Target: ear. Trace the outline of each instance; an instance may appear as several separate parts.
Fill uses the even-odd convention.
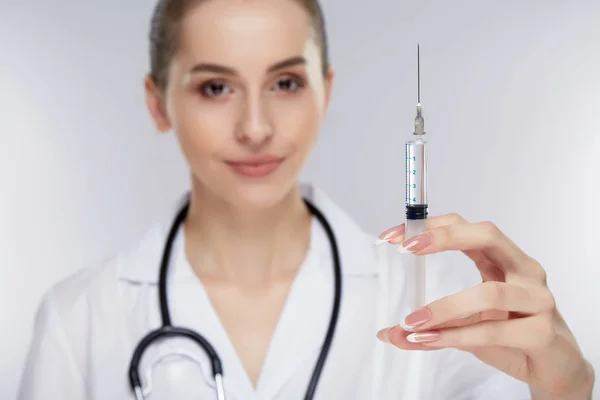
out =
[[[144,83],[146,98],[146,104],[151,115],[159,132],[165,133],[171,130],[171,125],[166,110],[166,106],[164,96],[157,87],[150,75],[145,76]]]
[[[328,69],[328,72],[324,83],[325,85],[325,110],[327,110],[329,106],[332,95],[332,92],[333,84],[335,76],[335,72],[334,67],[330,65]]]

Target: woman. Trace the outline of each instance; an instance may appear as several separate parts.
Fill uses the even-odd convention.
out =
[[[325,30],[316,0],[258,0],[254,1],[160,0],[151,25],[151,71],[145,82],[148,108],[160,132],[174,131],[191,169],[191,189],[187,217],[178,229],[171,255],[168,298],[173,324],[198,331],[212,344],[222,360],[227,399],[302,399],[322,346],[331,313],[333,293],[332,251],[324,227],[313,217],[303,197],[324,214],[335,233],[341,261],[343,292],[338,324],[314,398],[321,399],[519,399],[533,398],[590,399],[595,374],[556,308],[542,268],[490,223],[470,223],[451,215],[429,219],[429,230],[417,238],[404,238],[403,226],[394,227],[379,236],[378,246],[320,190],[298,185],[298,175],[314,144],[331,96],[334,73],[328,61]],[[161,323],[157,287],[161,252],[179,204],[132,249],[99,268],[84,270],[52,288],[42,302],[20,392],[20,399],[133,399],[127,378],[130,359],[139,340]],[[197,344],[172,338],[151,346],[139,363],[144,385],[148,384],[146,373],[153,366],[151,399],[214,398],[215,385],[208,359]],[[402,256],[390,243],[417,254],[430,254],[431,289],[436,300],[407,317]],[[445,250],[461,250],[474,261],[485,282],[471,287],[453,276],[442,257]]]

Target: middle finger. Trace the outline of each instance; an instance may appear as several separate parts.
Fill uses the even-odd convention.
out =
[[[405,327],[414,330],[423,330],[442,325],[458,319],[488,311],[502,311],[515,312],[527,315],[537,314],[550,310],[554,307],[554,299],[550,292],[542,287],[536,287],[526,288],[502,282],[488,281],[463,291],[434,301],[406,317],[404,323]]]

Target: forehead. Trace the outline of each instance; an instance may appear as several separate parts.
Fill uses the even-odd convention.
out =
[[[245,66],[271,64],[291,56],[303,54],[307,44],[313,38],[309,15],[301,5],[292,0],[211,0],[202,3],[188,11],[181,23],[180,38],[180,55],[191,62],[204,61],[218,62],[241,68]]]

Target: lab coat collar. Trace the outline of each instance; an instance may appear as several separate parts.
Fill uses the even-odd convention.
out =
[[[301,184],[301,194],[314,204],[324,215],[329,222],[337,240],[343,275],[358,276],[371,275],[377,275],[375,251],[367,236],[361,228],[323,191],[310,184]],[[119,257],[119,278],[125,280],[137,283],[157,284],[160,261],[166,240],[174,217],[189,197],[189,192],[182,196],[163,218],[156,223],[133,249]],[[170,282],[189,282],[195,278],[189,269],[174,268],[169,278]],[[176,247],[183,245],[181,239],[174,244],[173,256],[179,255],[183,256],[184,252],[178,251]],[[179,261],[174,259],[173,263]],[[179,240],[182,235],[178,235]]]

